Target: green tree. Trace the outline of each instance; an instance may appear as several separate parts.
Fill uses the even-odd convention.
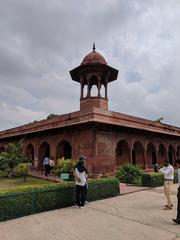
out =
[[[12,176],[13,168],[20,164],[20,163],[24,163],[27,162],[27,158],[23,153],[21,145],[19,143],[15,144],[9,143],[7,148],[6,152],[4,152],[0,153],[0,169],[8,171],[8,176],[10,177]]]

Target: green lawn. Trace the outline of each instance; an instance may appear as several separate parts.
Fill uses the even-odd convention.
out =
[[[13,188],[19,186],[35,185],[38,184],[48,184],[53,182],[46,180],[33,177],[27,177],[26,181],[24,182],[23,178],[19,178],[11,177],[13,178],[4,177],[0,177],[0,189],[11,188]]]

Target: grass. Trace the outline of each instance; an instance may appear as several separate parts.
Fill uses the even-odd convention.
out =
[[[19,178],[15,177],[8,178],[6,173],[1,171],[0,172],[0,189],[13,188],[19,186],[35,185],[38,184],[45,184],[52,183],[52,182],[47,180],[41,179],[34,177],[27,177],[26,181],[24,183],[24,179],[23,178]]]

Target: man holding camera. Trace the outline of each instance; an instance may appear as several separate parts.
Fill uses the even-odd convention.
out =
[[[167,200],[167,204],[165,205],[164,206],[163,210],[171,210],[173,206],[173,204],[171,198],[171,189],[173,184],[174,176],[174,169],[172,165],[171,164],[170,165],[168,160],[165,160],[164,163],[164,167],[160,168],[159,167],[157,164],[155,167],[155,171],[156,171],[160,172],[164,174],[164,192]]]

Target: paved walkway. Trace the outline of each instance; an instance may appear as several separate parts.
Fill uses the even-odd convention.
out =
[[[171,219],[176,216],[176,209],[170,210],[162,210],[165,199],[163,192],[163,187],[158,187],[160,188],[148,189],[129,194],[122,195],[109,199],[92,202],[88,206],[83,209],[79,209],[72,207],[65,208],[25,217],[0,223],[0,235],[2,240],[47,240],[51,239],[56,240],[137,240],[176,240],[180,239],[180,225],[175,225]],[[177,185],[173,185],[172,197],[175,205],[176,205],[176,193]]]
[[[149,187],[145,187],[133,185],[130,184],[120,183],[120,194],[127,194],[140,191],[147,189],[149,189]]]
[[[43,179],[56,182],[62,182],[62,181],[59,177],[55,177],[57,176],[50,174],[52,175],[46,176],[45,176],[44,172],[42,172],[39,170],[33,170],[31,169],[28,174],[31,176],[32,176]]]

